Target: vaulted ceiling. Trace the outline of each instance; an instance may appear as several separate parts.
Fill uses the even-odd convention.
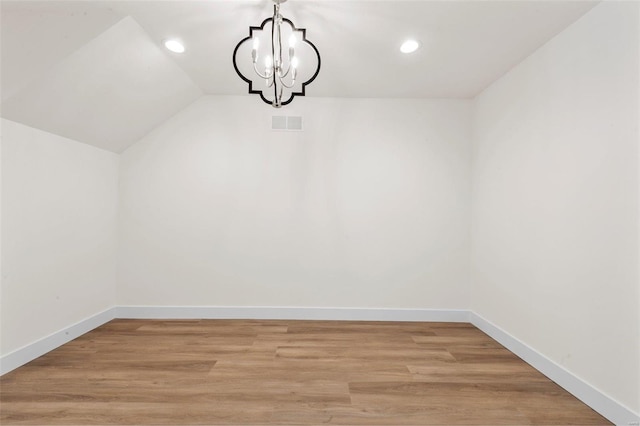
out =
[[[204,94],[241,95],[247,92],[246,84],[234,73],[231,56],[236,43],[248,34],[248,26],[258,24],[272,13],[271,0],[146,1],[8,1],[1,1],[1,73],[2,117],[115,152],[121,152],[164,121]],[[598,1],[512,1],[290,0],[282,5],[281,12],[301,27],[307,28],[307,36],[318,48],[322,56],[322,68],[318,79],[307,88],[307,96],[421,98],[471,98],[596,5]],[[422,49],[406,56],[398,51],[401,40],[412,37],[422,41]],[[188,50],[182,54],[171,53],[162,47],[162,41],[173,37],[181,39]]]

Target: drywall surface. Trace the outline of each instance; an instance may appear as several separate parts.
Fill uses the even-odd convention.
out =
[[[185,306],[254,306],[436,308],[465,308],[468,289],[469,229],[469,144],[470,100],[392,100],[300,98],[279,111],[261,102],[257,96],[219,97],[208,96],[197,101],[122,154],[120,170],[120,239],[118,305]],[[271,131],[271,115],[303,116],[303,132]]]
[[[473,284],[471,309],[631,410],[640,413],[639,375],[640,361],[639,342],[638,212],[638,6],[638,2],[603,2],[479,95],[476,100],[473,123],[472,200],[472,268]]]
[[[1,353],[5,355],[115,305],[117,197],[118,155],[7,120],[1,119],[2,151],[2,260]]]

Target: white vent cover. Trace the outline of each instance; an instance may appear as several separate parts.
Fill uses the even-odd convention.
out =
[[[302,116],[272,116],[272,130],[281,131],[303,131],[302,122]]]

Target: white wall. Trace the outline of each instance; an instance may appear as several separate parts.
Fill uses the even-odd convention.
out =
[[[468,290],[469,229],[469,143],[470,101],[442,101],[299,98],[288,108],[276,111],[253,97],[205,97],[177,115],[122,154],[120,172],[120,241],[118,305],[377,307],[408,308],[465,308]],[[303,115],[304,132],[271,132],[271,114]]]
[[[473,124],[472,209],[472,242],[473,310],[635,412],[640,412],[640,339],[638,255],[638,117],[638,38],[638,2],[603,2],[483,92],[476,100]]]
[[[2,118],[2,178],[1,182],[2,256],[1,354],[5,355],[115,305],[117,193],[118,155],[10,121]]]

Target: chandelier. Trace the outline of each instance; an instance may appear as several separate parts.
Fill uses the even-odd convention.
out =
[[[265,19],[260,26],[249,26],[249,35],[240,41],[236,46],[233,53],[233,63],[235,70],[242,80],[249,84],[249,94],[259,94],[264,102],[278,108],[291,102],[295,96],[304,96],[306,86],[312,82],[318,75],[321,61],[319,52],[312,42],[306,39],[306,28],[296,28],[292,21],[280,15],[280,5],[288,0],[274,0],[273,17]],[[238,58],[246,58],[247,61],[238,62]]]

